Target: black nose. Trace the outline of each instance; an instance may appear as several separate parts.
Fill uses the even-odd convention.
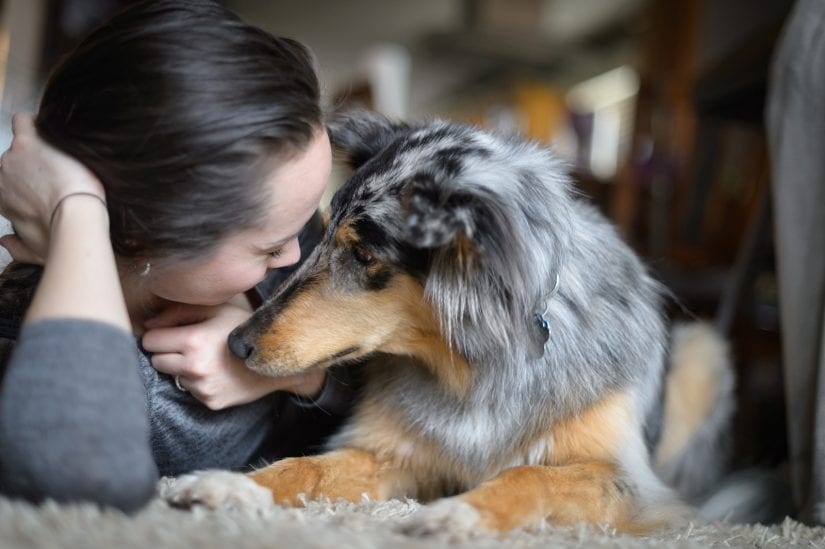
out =
[[[232,353],[237,357],[243,360],[245,360],[254,352],[255,348],[254,344],[248,341],[244,336],[243,332],[240,328],[236,328],[228,335],[228,345]]]

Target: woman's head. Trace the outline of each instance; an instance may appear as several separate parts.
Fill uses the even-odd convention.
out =
[[[260,198],[266,212],[261,226],[231,232],[208,256],[197,262],[167,263],[157,276],[149,276],[148,287],[153,295],[171,301],[203,305],[214,305],[222,303],[260,282],[269,268],[293,264],[301,257],[297,235],[316,210],[331,170],[331,157],[330,144],[325,131],[318,129],[309,144],[303,149],[268,172],[264,179],[264,186],[269,190]]]
[[[218,4],[210,1],[163,0],[137,4],[122,12],[92,33],[54,70],[46,85],[36,122],[42,138],[80,160],[99,176],[106,190],[114,249],[120,257],[154,261],[207,257],[232,235],[271,228],[273,221],[273,178],[281,166],[304,154],[313,142],[324,141],[318,84],[307,49],[296,42],[272,36],[245,23]]]

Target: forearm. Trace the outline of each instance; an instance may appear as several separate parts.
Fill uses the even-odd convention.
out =
[[[24,326],[8,367],[0,392],[0,480],[4,491],[36,501],[46,498],[68,501],[82,500],[115,506],[127,511],[139,508],[153,495],[157,472],[150,448],[145,390],[138,374],[137,353],[132,335],[108,324],[79,320],[39,320]]]
[[[62,318],[80,318],[107,323],[131,332],[131,328],[109,237],[108,215],[104,205],[100,199],[85,194],[68,197],[57,209],[52,222],[50,240],[43,276],[25,318],[24,323],[30,323],[39,320]]]

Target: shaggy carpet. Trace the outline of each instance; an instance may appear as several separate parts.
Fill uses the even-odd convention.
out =
[[[609,547],[630,548],[748,547],[753,548],[825,547],[825,527],[811,528],[789,519],[777,525],[690,524],[683,528],[659,532],[645,537],[632,537],[608,530],[584,526],[568,527],[545,526],[539,529],[516,531],[502,538],[466,531],[458,525],[426,538],[404,534],[404,524],[421,506],[413,500],[394,500],[386,502],[364,501],[358,504],[310,502],[304,509],[289,509],[276,507],[257,513],[234,511],[215,512],[198,506],[191,510],[174,509],[158,498],[138,514],[132,516],[86,504],[63,505],[47,502],[40,506],[0,498],[0,545],[3,549],[20,548],[146,548],[159,549],[168,547],[209,548],[301,548],[425,548],[429,549],[473,547],[494,549],[527,548]]]

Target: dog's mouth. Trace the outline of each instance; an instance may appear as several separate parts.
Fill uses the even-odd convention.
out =
[[[327,368],[344,361],[360,357],[362,350],[359,346],[352,346],[317,360],[306,366],[302,366],[283,368],[279,368],[275,365],[266,361],[262,361],[259,356],[255,355],[250,356],[246,361],[246,366],[251,370],[257,373],[271,377],[276,377],[292,375],[298,373]]]
[[[309,370],[321,368],[326,368],[334,365],[349,359],[355,358],[361,354],[361,348],[357,346],[352,346],[328,356],[313,363],[306,369]]]
[[[336,362],[353,355],[357,355],[361,351],[360,347],[356,346],[351,346],[341,351],[337,352],[330,356],[323,361],[335,362]],[[318,361],[316,365],[321,363],[322,361]]]

